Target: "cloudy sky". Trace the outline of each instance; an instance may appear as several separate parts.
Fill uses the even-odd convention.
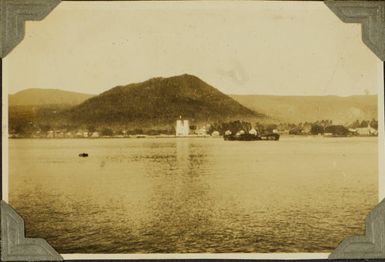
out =
[[[96,94],[117,86],[161,76],[165,77],[187,73],[195,75],[225,93],[232,94],[313,95],[333,95],[376,94],[378,86],[377,79],[379,59],[362,43],[359,24],[344,24],[321,2],[228,1],[224,2],[163,2],[63,2],[43,21],[27,23],[25,40],[5,58],[6,75],[5,86],[11,94],[29,88],[52,88]]]

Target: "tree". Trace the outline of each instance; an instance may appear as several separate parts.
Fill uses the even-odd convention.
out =
[[[364,128],[362,127],[368,127],[369,121],[363,120],[362,122],[361,120],[360,127]]]
[[[101,135],[104,136],[112,136],[113,134],[113,130],[109,128],[103,128],[102,132],[101,130]]]
[[[15,128],[15,133],[18,134],[25,136],[29,136],[33,134],[34,130],[33,126],[29,124],[20,124],[22,125],[17,125]]]
[[[88,132],[91,132],[92,133],[96,131],[96,130],[95,126],[91,125],[90,124],[87,128]]]
[[[378,121],[374,119],[372,119],[370,123],[370,126],[375,129],[378,129]]]
[[[208,133],[210,134],[214,132],[214,131],[218,131],[221,134],[223,134],[224,131],[223,130],[222,124],[218,123],[213,123],[212,125],[211,123],[208,129]]]
[[[52,130],[52,129],[51,125],[47,124],[41,124],[40,127],[42,133],[46,133],[51,130]]]
[[[265,132],[265,126],[262,124],[258,122],[255,124],[255,128],[259,134],[261,134]]]
[[[311,127],[310,133],[313,135],[323,134],[324,132],[324,127],[318,124],[313,124]]]
[[[349,132],[349,130],[343,126],[341,125],[332,125],[325,128],[325,133],[332,133],[334,135],[342,136],[346,136]]]
[[[360,127],[360,121],[358,120],[354,121],[350,126],[350,127],[355,129],[356,128]]]
[[[292,128],[289,132],[289,134],[294,135],[298,135],[302,134],[302,128],[300,127],[296,127]]]
[[[274,131],[273,130],[277,129],[277,125],[275,124],[268,124],[265,128],[266,131],[270,133]]]

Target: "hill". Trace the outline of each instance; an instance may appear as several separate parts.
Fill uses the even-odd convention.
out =
[[[53,89],[44,89],[32,88],[30,89],[26,89],[9,96],[9,106],[37,106],[60,105],[65,105],[72,106],[77,105],[83,102],[93,96],[93,95],[81,93],[65,91],[61,90]]]
[[[333,120],[333,122],[343,124],[350,123],[358,119],[363,120],[377,119],[377,96],[373,95],[341,97],[337,96],[280,96],[258,95],[232,95],[230,96],[243,105],[251,109],[271,117],[280,122],[285,122],[298,123],[307,121],[309,122],[321,120]]]
[[[173,124],[181,116],[185,119],[189,119],[192,124],[208,123],[218,121],[223,121],[239,119],[243,120],[256,119],[264,116],[243,106],[230,97],[222,93],[212,86],[194,76],[188,74],[166,78],[154,78],[144,82],[115,87],[97,96],[91,98],[79,105],[74,107],[66,113],[67,118],[73,123],[80,125],[88,124],[97,125],[107,125],[152,126],[159,126]]]

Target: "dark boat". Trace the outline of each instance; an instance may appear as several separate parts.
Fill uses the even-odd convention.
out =
[[[261,135],[249,134],[245,133],[243,134],[235,135],[229,134],[231,135],[224,135],[224,140],[231,141],[258,141],[263,140],[278,141],[280,137],[280,135],[275,133],[273,133]]]
[[[81,153],[80,152],[79,157],[88,157],[88,153]]]

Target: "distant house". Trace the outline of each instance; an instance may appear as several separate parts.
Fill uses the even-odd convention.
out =
[[[378,131],[370,126],[362,128],[356,128],[355,131],[357,135],[362,136],[376,136],[378,135]]]
[[[176,136],[188,136],[190,132],[189,121],[187,120],[183,120],[179,119],[181,120],[177,120],[176,125]]]
[[[249,134],[256,135],[257,135],[257,133],[256,129],[252,128],[253,129],[249,130]]]
[[[55,132],[53,130],[49,130],[47,133],[47,138],[54,138],[55,136]]]
[[[91,135],[92,138],[96,138],[100,137],[100,136],[99,132],[93,132]]]
[[[217,131],[213,131],[211,135],[212,136],[220,136],[220,133]]]
[[[54,136],[58,138],[64,138],[64,132],[60,131],[55,131],[55,135]]]
[[[201,127],[203,128],[198,129],[196,132],[197,135],[202,136],[203,136],[207,135],[207,131],[205,127]]]
[[[289,134],[290,131],[287,129],[278,129],[277,132],[279,134]]]
[[[291,135],[301,135],[302,133],[302,128],[298,127],[295,127],[291,129],[290,128],[289,133]]]
[[[306,122],[303,126],[301,133],[304,134],[310,134],[312,126],[310,125],[312,124],[307,123]]]
[[[41,137],[41,131],[39,130],[35,132],[32,134],[32,137],[37,138]]]

